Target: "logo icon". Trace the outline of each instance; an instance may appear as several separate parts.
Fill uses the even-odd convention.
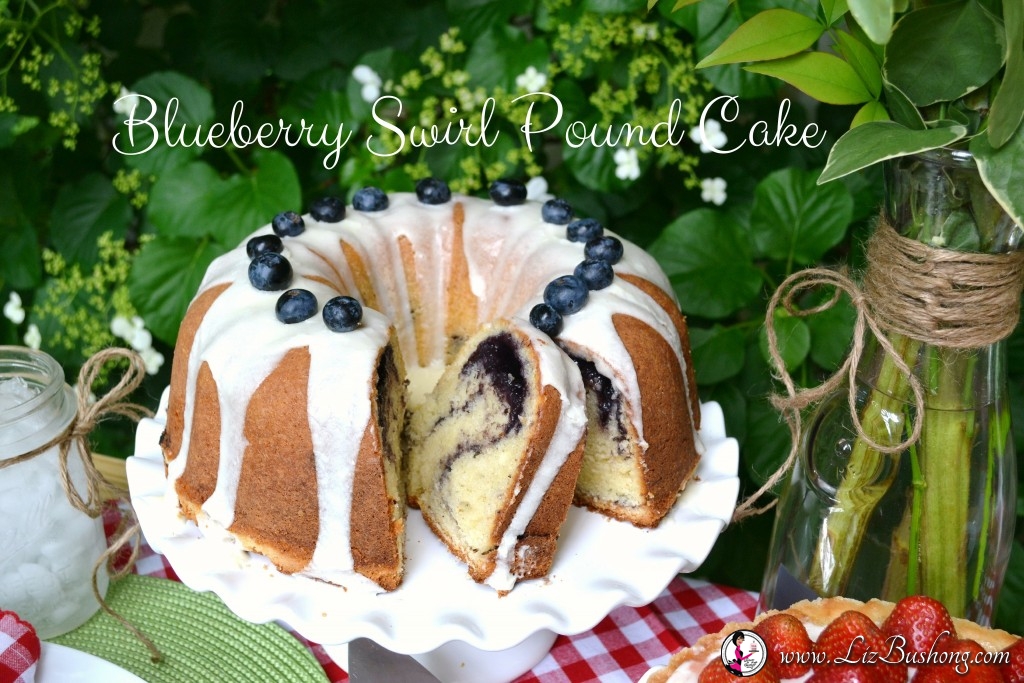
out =
[[[750,677],[759,672],[764,666],[767,660],[766,646],[762,638],[752,631],[746,630],[739,630],[732,633],[723,641],[720,651],[720,660],[724,667],[732,674],[739,677]]]

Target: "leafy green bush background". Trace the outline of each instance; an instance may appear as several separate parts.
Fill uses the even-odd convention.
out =
[[[808,265],[862,264],[862,245],[882,195],[877,168],[820,187],[815,182],[832,142],[849,124],[853,111],[796,102],[788,118],[800,127],[811,120],[832,134],[817,149],[745,146],[731,155],[702,154],[688,135],[675,148],[638,148],[639,178],[618,178],[613,148],[586,145],[575,151],[561,141],[569,120],[602,126],[663,121],[673,98],[683,101],[683,126],[693,128],[705,103],[720,93],[739,96],[741,119],[724,126],[733,148],[758,119],[775,124],[781,98],[795,96],[773,81],[729,65],[696,72],[692,67],[748,17],[771,6],[813,14],[817,5],[796,0],[706,0],[674,12],[667,2],[648,13],[645,0],[532,0],[339,3],[95,0],[86,6],[61,0],[46,5],[0,1],[0,299],[18,291],[29,317],[19,325],[0,317],[0,343],[21,343],[30,324],[40,329],[42,348],[61,360],[71,378],[91,351],[118,341],[108,330],[112,316],[140,314],[168,362],[145,384],[142,400],[154,405],[167,380],[178,323],[209,262],[282,209],[299,210],[321,194],[349,195],[364,184],[405,191],[426,174],[447,178],[460,190],[481,195],[497,176],[545,177],[551,193],[567,198],[576,208],[651,250],[667,271],[689,321],[701,397],[723,404],[729,433],[740,441],[743,496],[757,489],[780,464],[789,448],[789,433],[765,398],[775,389],[766,359],[763,322],[766,301],[782,278]],[[339,123],[355,133],[335,169],[323,168],[323,148],[221,149],[159,145],[145,155],[121,156],[110,143],[125,127],[112,105],[122,86],[164,102],[173,95],[183,103],[178,119],[192,126],[228,121],[235,102],[244,103],[246,124],[284,120]],[[364,63],[380,74],[383,93],[402,97],[402,127],[475,117],[487,95],[499,104],[495,119],[502,142],[489,149],[461,144],[413,150],[386,159],[369,154],[360,142],[376,128],[351,70]],[[853,313],[847,304],[810,319],[777,318],[787,366],[801,384],[814,384],[838,365],[848,348]],[[768,513],[728,528],[698,575],[755,590],[759,588],[773,519]],[[531,152],[516,133],[527,103],[509,104],[523,90],[515,80],[531,66],[548,77],[542,90],[558,94],[566,109],[562,125]],[[1000,624],[1024,633],[1024,547],[1017,543],[999,612]],[[1019,329],[1009,342],[1016,450],[1024,453],[1024,336]],[[114,425],[97,436],[99,450],[126,456],[133,449],[128,425]],[[720,207],[701,200],[700,180],[716,176],[728,181],[728,200]]]

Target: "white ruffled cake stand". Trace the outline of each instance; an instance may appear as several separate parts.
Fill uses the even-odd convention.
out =
[[[717,402],[703,403],[698,448],[702,456],[696,474],[672,510],[656,529],[643,530],[573,506],[560,535],[558,550],[549,577],[522,582],[504,597],[470,579],[465,569],[429,531],[417,511],[411,511],[407,522],[406,569],[403,585],[388,594],[365,580],[344,588],[302,577],[281,574],[262,556],[246,552],[229,540],[202,536],[196,526],[178,515],[176,500],[165,495],[166,482],[159,440],[164,422],[166,394],[156,418],[143,420],[137,430],[135,455],[127,460],[127,471],[132,503],[150,546],[165,557],[183,583],[195,590],[214,592],[237,616],[252,622],[281,621],[309,640],[322,644],[335,659],[345,660],[348,641],[365,637],[392,651],[412,655],[442,681],[506,682],[533,668],[548,652],[558,634],[571,635],[590,629],[619,605],[640,606],[650,603],[678,573],[693,571],[703,562],[734,510],[739,487],[737,442],[726,435],[723,413]]]

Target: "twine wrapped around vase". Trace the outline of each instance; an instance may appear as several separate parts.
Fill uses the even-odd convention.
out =
[[[1008,337],[1018,323],[1021,292],[1024,288],[1024,251],[996,254],[972,253],[934,247],[899,235],[886,219],[881,216],[867,246],[867,266],[861,288],[842,270],[811,268],[791,275],[777,288],[768,305],[765,324],[770,357],[778,379],[784,384],[786,394],[771,396],[771,404],[785,416],[791,435],[791,448],[785,461],[758,490],[736,507],[733,522],[770,510],[776,501],[757,508],[756,503],[788,474],[797,459],[802,431],[802,411],[817,404],[846,383],[849,408],[858,437],[880,453],[899,453],[917,442],[921,434],[925,398],[920,381],[891,343],[887,334],[898,334],[935,346],[961,349],[984,347]],[[793,317],[806,317],[832,308],[844,292],[849,297],[856,312],[852,349],[835,373],[818,386],[798,389],[785,367],[774,325],[774,314],[780,305]],[[856,405],[856,375],[869,330],[906,381],[913,395],[915,410],[910,434],[901,442],[890,446],[877,443],[862,427]],[[824,285],[836,289],[831,299],[813,308],[800,309],[795,302],[799,295]]]
[[[89,436],[98,423],[107,417],[118,415],[136,421],[153,415],[149,409],[126,400],[141,384],[145,376],[145,366],[141,356],[129,349],[112,347],[100,351],[88,359],[80,370],[76,389],[77,413],[63,432],[38,448],[18,456],[0,461],[0,470],[18,465],[41,455],[54,447],[58,448],[60,478],[69,502],[74,508],[92,518],[102,515],[105,500],[127,498],[128,492],[108,482],[95,466],[89,446]],[[131,512],[123,517],[115,538],[97,561],[92,572],[93,595],[103,609],[137,637],[148,649],[154,662],[162,659],[158,649],[142,632],[108,605],[98,588],[98,571],[106,563],[114,580],[129,574],[137,558],[141,529]],[[91,401],[92,386],[108,362],[127,361],[128,367],[117,383],[105,394]],[[72,445],[76,445],[85,473],[85,493],[80,492],[71,480],[69,466]],[[115,571],[111,564],[127,545],[132,550],[123,566]]]

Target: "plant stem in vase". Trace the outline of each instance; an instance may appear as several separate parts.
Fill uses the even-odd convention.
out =
[[[952,614],[988,623],[1005,569],[1013,530],[1016,474],[1007,424],[1003,337],[1009,334],[1019,303],[1019,283],[1009,282],[1020,273],[1022,230],[1004,215],[979,180],[970,155],[946,150],[894,160],[890,168],[888,204],[869,247],[862,302],[882,336],[866,341],[856,357],[856,382],[821,404],[801,444],[802,452],[780,504],[761,606],[780,607],[794,595],[792,586],[806,586],[806,594],[895,599],[922,592],[942,601]]]

